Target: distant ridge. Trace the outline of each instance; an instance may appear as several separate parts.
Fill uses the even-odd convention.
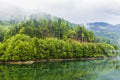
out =
[[[107,42],[111,42],[109,43],[114,44],[120,46],[120,40],[119,42],[120,38],[120,24],[117,24],[115,25],[104,22],[95,22],[91,23],[88,23],[87,25],[89,28],[88,29],[93,31],[95,34],[97,36],[101,38],[101,37],[110,41]]]

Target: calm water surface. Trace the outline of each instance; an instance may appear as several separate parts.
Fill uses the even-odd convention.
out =
[[[107,60],[92,60],[76,61],[59,62],[53,62],[41,63],[37,63],[30,65],[20,65],[0,64],[0,80],[120,80],[120,60],[118,59],[111,59]]]

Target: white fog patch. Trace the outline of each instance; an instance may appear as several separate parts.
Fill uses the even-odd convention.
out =
[[[68,20],[75,23],[82,23],[99,22],[106,22],[110,23],[115,24],[119,23],[120,19],[120,0],[0,0],[0,19],[5,18],[9,18],[9,16],[15,17],[25,15],[30,15],[32,13],[44,12],[49,13],[56,16],[67,19]]]

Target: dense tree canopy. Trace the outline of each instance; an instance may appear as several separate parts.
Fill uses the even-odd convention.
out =
[[[54,58],[56,59],[61,58],[80,58],[85,57],[83,58],[93,57],[97,57],[112,56],[115,55],[111,52],[108,52],[109,49],[113,50],[116,49],[112,46],[108,44],[96,43],[97,44],[89,43],[82,43],[82,44],[78,42],[69,40],[67,41],[60,40],[56,38],[50,38],[42,39],[34,38],[30,38],[29,36],[22,34],[18,34],[14,36],[13,36],[5,41],[3,44],[0,44],[1,48],[0,46],[1,53],[0,51],[0,60],[11,61],[16,61],[33,60],[47,59]]]
[[[66,39],[70,38],[76,40],[78,40],[82,42],[94,42],[95,40],[94,34],[90,31],[86,30],[84,26],[77,25],[75,24],[73,25],[67,21],[66,21],[63,19],[58,18],[52,19],[45,19],[47,18],[43,19],[45,18],[37,20],[31,19],[26,21],[14,23],[14,24],[15,25],[11,24],[8,25],[12,25],[12,27],[8,27],[4,36],[4,40],[5,40],[16,34],[21,33],[29,35],[31,37],[43,38],[50,37],[55,37],[59,39]],[[2,36],[2,33],[1,34]]]
[[[1,22],[0,25],[0,60],[5,61],[15,61],[34,60],[48,59],[55,58],[55,59],[62,58],[80,58],[85,57],[83,58],[94,57],[115,56],[115,54],[114,53],[109,51],[110,50],[114,50],[115,48],[115,47],[109,44],[103,43],[96,43],[96,40],[94,36],[93,32],[86,30],[84,26],[76,25],[64,20],[65,19],[55,18],[48,18],[50,19],[42,18],[37,20],[32,18],[28,20],[15,22],[13,21],[9,22]]]

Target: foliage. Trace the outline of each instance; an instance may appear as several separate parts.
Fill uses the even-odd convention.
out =
[[[30,38],[29,36],[22,34],[18,34],[6,40],[3,44],[1,42],[0,46],[0,50],[3,49],[0,54],[0,60],[11,61],[16,61],[33,60],[47,59],[54,58],[56,59],[61,58],[80,58],[85,57],[83,58],[94,57],[100,57],[109,56],[109,54],[108,50],[112,50],[116,49],[112,46],[108,44],[98,43],[81,43],[74,41],[67,40],[67,41],[60,40],[56,38],[48,38],[42,39],[34,38]],[[115,55],[111,53],[110,53],[110,55]]]
[[[44,18],[42,19],[37,20],[33,19],[32,19],[25,21],[12,24],[8,24],[12,26],[10,27],[8,27],[4,34],[4,36],[2,40],[1,40],[2,42],[4,38],[4,41],[15,35],[19,33],[24,34],[26,34],[30,36],[31,37],[43,38],[50,37],[55,37],[59,39],[70,39],[68,38],[76,40],[83,42],[94,42],[95,40],[94,34],[90,31],[86,30],[84,26],[76,25],[72,26],[70,22],[66,21],[63,19],[58,18],[52,19],[53,18],[49,19]],[[4,28],[4,25],[3,26]]]
[[[114,50],[115,48],[115,47],[109,44],[103,43],[95,43],[96,41],[93,32],[92,32],[88,30],[83,26],[72,24],[69,22],[59,18],[52,18],[48,19],[44,18],[36,20],[32,18],[32,19],[27,20],[18,22],[1,22],[0,25],[1,25],[0,28],[0,60],[5,61],[17,61],[34,60],[47,59],[56,58],[54,59],[63,58],[80,58],[84,57],[85,58],[92,57],[96,57],[113,56],[116,55],[111,52],[108,51],[110,50]]]

